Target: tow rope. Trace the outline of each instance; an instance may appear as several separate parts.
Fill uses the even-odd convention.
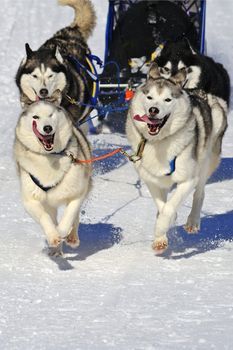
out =
[[[124,150],[121,148],[119,148],[115,150],[104,155],[97,157],[96,157],[89,159],[85,159],[81,160],[75,157],[72,152],[67,152],[66,155],[70,158],[71,158],[72,163],[77,164],[88,164],[108,158],[118,153],[122,153],[123,155]]]

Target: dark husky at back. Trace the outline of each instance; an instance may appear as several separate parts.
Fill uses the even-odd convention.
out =
[[[168,42],[163,49],[160,55],[156,60],[156,62],[161,69],[169,62],[171,63],[171,67],[170,76],[174,76],[178,72],[179,68],[178,66],[181,61],[187,68],[187,72],[190,73],[192,70],[192,66],[200,67],[200,76],[196,85],[194,88],[200,89],[205,91],[206,93],[210,93],[218,97],[221,97],[229,106],[230,94],[230,79],[228,74],[226,70],[222,64],[216,62],[211,58],[207,56],[200,54],[192,49],[189,44],[187,40],[176,42]]]

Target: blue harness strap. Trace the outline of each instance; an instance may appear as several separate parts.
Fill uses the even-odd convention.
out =
[[[175,170],[175,168],[176,156],[174,159],[170,161],[170,173],[166,174],[168,176],[172,174]]]
[[[70,62],[74,63],[78,72],[79,72],[81,75],[83,70],[92,80],[93,84],[91,95],[91,105],[95,106],[97,103],[100,88],[99,87],[99,76],[96,68],[94,63],[93,62],[93,61],[97,62],[95,63],[101,67],[99,68],[103,68],[103,63],[101,59],[98,56],[90,54],[86,54],[85,58],[88,66],[89,68],[83,64],[76,58],[72,56],[68,56],[68,60],[70,60]]]

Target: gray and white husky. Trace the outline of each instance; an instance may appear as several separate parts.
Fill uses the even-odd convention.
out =
[[[96,19],[94,8],[90,0],[58,0],[61,5],[68,5],[74,8],[75,12],[75,16],[74,21],[71,25],[60,30],[51,38],[44,43],[38,50],[34,51],[30,48],[29,44],[26,44],[26,56],[22,61],[16,75],[16,83],[20,91],[20,98],[23,106],[42,99],[50,100],[55,91],[62,91],[62,96],[61,105],[71,113],[72,121],[76,122],[86,116],[89,110],[84,104],[90,104],[90,99],[93,81],[85,69],[77,68],[74,60],[78,60],[80,64],[84,66],[90,71],[86,58],[90,51],[86,42],[94,28]],[[71,103],[72,99],[78,102],[78,105]]]
[[[204,197],[204,187],[208,178],[218,166],[220,158],[222,139],[227,126],[226,112],[228,107],[223,100],[208,94],[206,101],[196,94],[191,95],[182,89],[182,84],[186,78],[184,69],[172,78],[167,80],[160,76],[158,65],[154,63],[151,67],[146,83],[139,87],[133,99],[128,114],[126,128],[128,139],[135,153],[140,144],[141,151],[134,164],[140,176],[146,184],[157,207],[158,211],[154,234],[153,248],[159,255],[168,247],[167,233],[175,220],[178,207],[193,189],[194,191],[192,208],[185,226],[186,232],[195,233],[200,229],[200,213]],[[168,191],[176,185],[174,190],[168,198]],[[145,148],[142,152],[142,143]]]
[[[49,247],[59,247],[64,239],[70,246],[77,246],[79,242],[77,231],[79,223],[79,214],[81,205],[87,194],[90,188],[91,178],[91,166],[88,164],[74,164],[70,156],[71,154],[78,159],[85,159],[90,158],[91,154],[89,144],[82,132],[72,125],[70,118],[64,109],[46,101],[40,101],[32,104],[22,113],[18,121],[16,128],[14,151],[15,158],[18,168],[21,185],[22,198],[25,208],[32,217],[40,224],[43,229],[47,239]],[[57,210],[61,205],[65,205],[65,209],[61,220],[57,223]]]

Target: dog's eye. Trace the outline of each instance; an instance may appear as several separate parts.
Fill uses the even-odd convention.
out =
[[[35,74],[33,74],[32,77],[36,79],[39,77]]]
[[[52,74],[48,76],[49,79],[53,77],[53,74]]]
[[[165,101],[166,102],[171,102],[171,99],[170,98],[166,98]]]
[[[39,116],[35,115],[31,118],[35,119],[39,119]]]
[[[152,97],[151,96],[147,96],[147,99],[152,100]]]
[[[169,72],[171,70],[167,67],[162,68],[166,71],[164,72]]]

